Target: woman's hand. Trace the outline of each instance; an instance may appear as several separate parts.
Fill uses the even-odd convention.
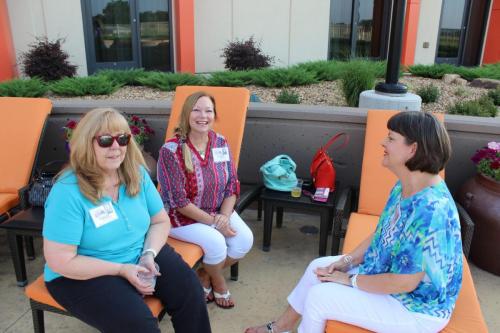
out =
[[[230,223],[229,217],[223,214],[216,214],[214,217],[214,224],[216,229],[220,232],[226,237],[232,237],[236,235],[236,234],[235,230],[231,228]]]
[[[325,267],[319,267],[314,270],[314,272],[318,277],[330,275],[337,271],[344,272],[346,272],[349,268],[347,264],[341,259],[338,260]]]
[[[154,287],[145,283],[141,281],[138,277],[139,272],[146,273],[150,271],[146,268],[138,265],[130,264],[122,264],[122,265],[119,271],[119,276],[123,277],[139,291],[143,295],[152,295],[154,291]],[[157,269],[153,268],[155,271]]]
[[[330,274],[320,275],[318,275],[318,279],[322,282],[333,282],[346,285],[351,287],[351,282],[348,274],[337,270]]]

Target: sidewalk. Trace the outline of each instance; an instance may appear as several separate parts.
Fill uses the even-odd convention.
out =
[[[246,327],[264,323],[275,318],[286,307],[286,297],[300,277],[309,261],[317,257],[319,234],[307,235],[300,232],[300,227],[307,225],[319,226],[319,216],[285,213],[282,229],[273,228],[271,252],[261,251],[262,239],[262,221],[256,221],[256,210],[248,210],[242,215],[253,231],[255,237],[254,248],[240,264],[239,282],[230,281],[228,285],[235,300],[236,308],[228,310],[219,309],[214,303],[208,305],[213,333],[234,333],[243,332]],[[14,273],[6,238],[5,232],[0,231],[0,332],[18,333],[33,332],[31,313],[28,300],[24,295],[23,289],[16,286]],[[500,332],[500,278],[471,265],[471,269],[482,308],[490,332]],[[46,332],[95,332],[95,330],[73,318],[49,313],[45,313]],[[28,279],[31,281],[42,272],[43,264],[41,257],[41,239],[37,238],[35,244],[37,255],[37,260],[27,262]],[[162,332],[173,332],[167,315],[161,323]],[[329,239],[328,252],[330,251],[331,239]]]

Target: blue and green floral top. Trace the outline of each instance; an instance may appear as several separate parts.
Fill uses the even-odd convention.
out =
[[[421,313],[441,318],[450,318],[462,283],[462,250],[459,217],[452,197],[445,183],[442,181],[437,184],[426,188],[410,197],[403,199],[401,183],[397,183],[391,192],[387,203],[381,216],[372,241],[364,257],[364,263],[360,265],[360,274],[378,274],[383,273],[406,274],[412,274],[424,271],[425,275],[415,290],[409,293],[392,294],[392,296],[401,302],[409,311]]]

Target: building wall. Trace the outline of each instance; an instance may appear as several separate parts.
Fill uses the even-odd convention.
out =
[[[16,69],[15,54],[13,45],[9,18],[8,13],[7,5],[5,0],[0,0],[0,68],[0,82],[6,80],[12,79],[16,74],[17,70]]]
[[[18,60],[22,53],[28,50],[30,44],[34,42],[36,37],[42,37],[47,36],[51,41],[63,37],[65,41],[62,45],[62,49],[66,51],[69,55],[69,61],[78,66],[78,75],[83,76],[87,76],[87,65],[85,51],[81,5],[79,0],[67,0],[63,1],[53,0],[7,0],[7,2],[16,57]]]
[[[442,4],[442,0],[420,0],[420,12],[415,53],[415,57],[414,64],[434,64],[436,55],[440,18]],[[429,43],[428,47],[424,49],[424,43]]]
[[[491,11],[488,24],[486,40],[485,42],[483,56],[483,63],[486,64],[500,62],[500,42],[499,44],[500,36],[500,0],[493,0]]]
[[[224,69],[223,60],[220,56],[224,47],[229,41],[237,39],[242,40],[253,36],[256,42],[261,43],[261,48],[264,53],[274,57],[274,66],[288,66],[303,61],[326,59],[327,55],[328,41],[329,11],[330,0],[256,0],[252,1],[240,0],[195,0],[195,48],[196,72],[209,72]]]

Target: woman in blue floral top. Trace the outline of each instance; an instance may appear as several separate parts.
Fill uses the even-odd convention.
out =
[[[401,112],[392,117],[387,124],[389,133],[382,143],[384,150],[382,164],[394,173],[399,179],[393,188],[375,231],[352,252],[343,256],[325,257],[314,260],[288,298],[289,306],[275,322],[247,329],[246,333],[276,333],[292,330],[302,316],[298,332],[316,333],[324,332],[326,320],[336,320],[377,332],[438,332],[446,326],[452,313],[462,282],[462,249],[458,213],[452,197],[445,183],[437,173],[443,169],[451,154],[451,148],[448,135],[442,124],[432,114],[420,112]]]

